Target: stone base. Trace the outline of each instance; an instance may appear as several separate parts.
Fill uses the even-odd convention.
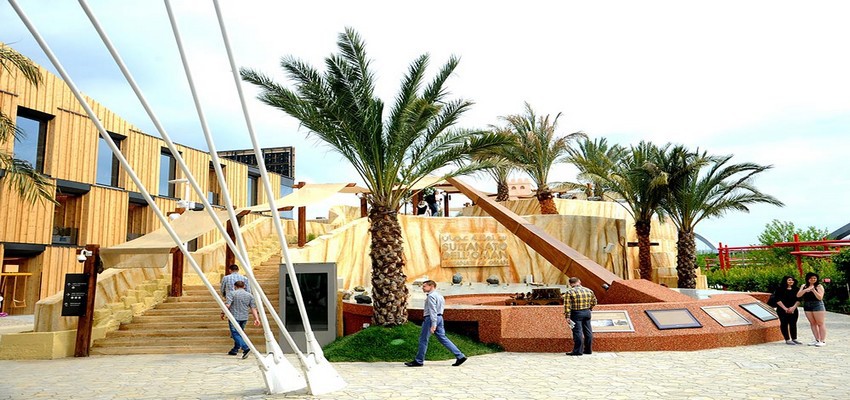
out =
[[[647,281],[615,281],[604,304],[598,305],[593,311],[627,311],[634,328],[634,332],[594,332],[593,351],[686,351],[755,344],[782,340],[778,320],[763,322],[746,312],[740,305],[757,301],[756,297],[745,294],[722,294],[703,300],[697,300]],[[446,296],[447,307],[444,313],[447,330],[475,337],[482,342],[500,344],[506,351],[523,352],[566,352],[572,348],[572,336],[563,313],[563,306],[505,306],[504,301],[510,294],[471,294],[465,295]],[[686,309],[702,324],[702,328],[670,329],[658,329],[645,310],[663,310]],[[364,323],[371,322],[372,306],[343,302],[344,331],[347,336],[362,329]],[[747,325],[723,327],[700,307],[729,305],[753,324]],[[412,322],[422,323],[422,308],[410,308],[408,317]],[[615,299],[623,301],[631,299],[642,302],[610,302]]]

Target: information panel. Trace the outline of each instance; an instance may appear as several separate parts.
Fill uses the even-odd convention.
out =
[[[76,273],[74,274],[66,274],[66,278],[64,288],[63,307],[62,305],[61,316],[84,316],[86,313],[86,303],[88,287],[88,274],[82,273]]]

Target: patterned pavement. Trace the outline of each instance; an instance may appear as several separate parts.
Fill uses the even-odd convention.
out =
[[[850,386],[847,382],[850,366],[850,316],[831,313],[827,316],[828,335],[826,347],[790,346],[780,341],[760,345],[687,352],[635,352],[601,353],[579,357],[542,353],[502,353],[471,357],[462,367],[451,367],[452,360],[429,362],[423,368],[408,368],[399,363],[336,363],[332,364],[349,384],[343,390],[316,397],[303,394],[266,395],[264,383],[253,358],[244,360],[222,354],[178,355],[100,356],[37,361],[0,361],[3,382],[0,386],[0,399],[312,399],[546,399],[557,398],[580,399],[838,399],[850,399]],[[798,324],[801,341],[808,342],[811,337],[807,322],[802,315]]]

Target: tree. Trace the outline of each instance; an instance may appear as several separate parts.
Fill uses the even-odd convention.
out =
[[[500,118],[507,122],[507,128],[514,140],[513,145],[505,148],[502,153],[504,157],[513,163],[519,169],[527,173],[536,184],[536,196],[540,204],[542,214],[558,214],[548,182],[548,175],[551,168],[556,162],[560,162],[567,153],[570,141],[587,136],[582,132],[575,132],[562,137],[556,137],[555,132],[560,113],[550,120],[550,116],[537,116],[529,104],[525,102],[525,113],[506,116]]]
[[[474,157],[482,166],[482,171],[491,177],[497,184],[497,195],[495,199],[498,202],[503,202],[509,200],[509,186],[507,180],[509,176],[516,168],[514,164],[504,156],[504,148],[494,148],[487,151],[480,152]],[[510,142],[510,132],[497,129],[494,133],[503,137],[504,140]]]
[[[338,36],[338,53],[325,58],[326,71],[321,73],[305,62],[291,56],[283,57],[281,65],[294,87],[290,89],[275,82],[269,77],[249,69],[241,69],[243,79],[260,87],[259,99],[299,120],[302,125],[350,162],[369,190],[371,247],[374,323],[383,326],[401,325],[407,321],[407,290],[405,283],[402,237],[398,217],[398,208],[406,199],[410,188],[428,174],[450,165],[457,167],[444,176],[451,176],[473,172],[479,167],[474,163],[461,163],[477,150],[483,151],[505,143],[496,136],[482,131],[451,129],[472,103],[462,99],[449,100],[445,83],[459,63],[457,57],[451,57],[429,84],[424,81],[429,58],[427,54],[420,56],[411,63],[389,115],[384,116],[384,102],[375,96],[374,76],[365,49],[365,44],[353,29],[348,28]]]
[[[0,169],[5,170],[5,181],[7,186],[13,190],[25,201],[32,203],[39,202],[48,202],[58,204],[54,198],[55,188],[53,184],[41,174],[36,171],[28,161],[17,159],[14,155],[0,150]],[[37,66],[30,60],[4,44],[0,43],[0,64],[5,72],[11,74],[18,74],[33,86],[37,86],[43,81]],[[24,137],[25,133],[17,127],[10,117],[0,111],[0,143],[5,143],[11,138],[15,141],[19,141]]]
[[[662,210],[660,206],[667,192],[667,187],[671,177],[658,163],[667,157],[662,155],[671,151],[681,151],[678,147],[671,149],[670,143],[660,148],[649,142],[642,141],[637,145],[622,150],[612,149],[608,152],[596,151],[583,156],[580,150],[572,149],[568,159],[588,178],[602,183],[612,192],[620,196],[623,202],[619,202],[635,220],[635,227],[638,239],[640,278],[651,280],[650,234],[652,217]]]
[[[764,231],[758,236],[759,244],[768,246],[778,242],[790,242],[794,241],[794,235],[798,236],[799,241],[815,241],[822,240],[830,235],[827,230],[810,226],[805,229],[797,228],[793,222],[789,221],[780,221],[775,219],[765,225]],[[779,247],[773,248],[766,252],[765,262],[770,263],[787,263],[794,262],[795,258],[789,253],[794,249],[790,247]]]
[[[731,155],[716,157],[711,157],[704,153],[676,154],[677,159],[669,160],[668,168],[686,172],[680,182],[668,186],[670,191],[662,207],[678,229],[677,262],[678,288],[696,288],[696,256],[695,227],[701,220],[722,216],[731,211],[749,212],[749,206],[753,204],[770,204],[780,206],[784,205],[779,200],[758,190],[753,184],[755,176],[773,167],[749,163],[730,164]]]
[[[609,145],[606,138],[589,139],[585,138],[577,141],[575,145],[568,148],[568,153],[564,160],[576,166],[580,172],[577,177],[579,182],[566,183],[565,186],[574,189],[579,188],[584,189],[588,197],[597,197],[604,201],[605,192],[609,190],[605,177],[609,176],[614,167],[622,158],[626,149],[619,145]],[[587,173],[580,165],[594,165],[598,167],[598,176]]]

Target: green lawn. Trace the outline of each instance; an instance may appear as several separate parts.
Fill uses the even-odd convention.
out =
[[[373,326],[365,329],[355,334],[343,337],[329,344],[323,349],[325,357],[332,362],[372,362],[409,361],[413,359],[417,352],[420,327],[410,322],[400,326],[389,328]],[[470,356],[493,353],[503,351],[498,345],[483,344],[466,336],[450,333],[446,334],[466,356]],[[432,334],[425,360],[443,360],[454,359],[454,355],[439,343]]]

